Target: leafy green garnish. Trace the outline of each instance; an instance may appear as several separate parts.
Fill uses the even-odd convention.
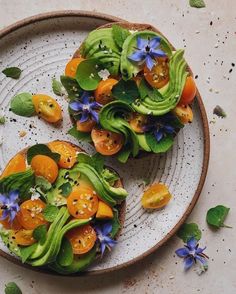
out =
[[[68,132],[68,134],[69,134],[75,138],[79,141],[89,142],[93,142],[92,141],[90,133],[81,132],[76,129],[76,126],[72,127]]]
[[[178,232],[177,231],[177,235],[181,240],[182,238],[183,242],[187,243],[187,241],[193,237],[197,240],[200,240],[202,235],[201,231],[196,223],[184,223],[180,228]]]
[[[114,238],[118,232],[120,230],[121,226],[119,219],[119,214],[117,209],[113,209],[114,216],[112,220],[112,230],[110,234],[112,238]]]
[[[30,246],[25,247],[21,247],[20,250],[21,259],[22,263],[26,263],[25,262],[31,255],[35,250],[37,248],[38,244],[36,243]]]
[[[41,244],[42,244],[46,241],[47,235],[47,229],[46,225],[41,225],[37,227],[36,227],[33,232],[33,238]]]
[[[162,139],[158,142],[157,141],[153,134],[149,133],[145,133],[146,141],[151,150],[155,153],[163,153],[169,150],[172,145],[173,145],[174,141],[173,137],[171,135],[167,135]]]
[[[79,163],[86,163],[92,166],[96,169],[98,173],[101,173],[103,169],[104,165],[104,158],[101,154],[97,153],[91,156],[85,153],[79,153],[77,157]]]
[[[163,96],[161,94],[156,88],[152,88],[145,80],[146,79],[142,79],[142,80],[139,86],[138,91],[139,89],[140,98],[143,99],[147,97],[155,101],[161,101],[163,100]]]
[[[130,33],[127,29],[120,27],[122,26],[116,25],[112,25],[112,35],[114,40],[118,47],[122,48],[123,44],[126,39],[130,34]]]
[[[3,124],[1,125],[5,124],[6,120],[7,119],[3,116],[0,116],[0,124]]]
[[[76,79],[78,83],[81,88],[87,91],[91,91],[96,89],[98,85],[98,84],[101,79],[98,73],[102,68],[99,61],[96,59],[93,58],[82,61],[77,68],[76,75]]]
[[[201,8],[206,7],[204,0],[189,0],[189,3],[191,7],[197,8]]]
[[[72,185],[68,182],[64,183],[59,187],[60,192],[61,190],[61,195],[65,197],[69,196],[70,192],[71,194],[72,189]]]
[[[28,117],[32,116],[35,112],[35,109],[32,100],[32,95],[29,93],[20,93],[12,98],[10,103],[10,107],[13,113],[20,116]]]
[[[53,222],[58,214],[59,210],[57,206],[49,204],[48,204],[43,211],[43,215],[46,221],[51,222]]]
[[[226,113],[221,106],[218,105],[214,108],[213,113],[214,114],[218,116],[218,117],[225,118],[227,116]]]
[[[65,94],[64,88],[61,82],[57,81],[54,77],[54,79],[52,79],[52,88],[55,95],[62,96]]]
[[[63,238],[61,246],[59,253],[57,257],[57,261],[60,265],[65,267],[71,265],[73,261],[74,256],[73,254],[73,250],[71,244],[68,240],[67,238]]]
[[[22,294],[22,291],[21,290],[15,282],[9,282],[9,283],[5,285],[5,294]]]
[[[33,157],[37,155],[43,155],[48,156],[54,160],[54,161],[58,162],[60,159],[60,154],[56,153],[51,151],[47,145],[43,144],[36,144],[28,149],[27,154],[27,160],[28,164],[30,164]]]
[[[118,100],[120,100],[130,104],[134,102],[139,96],[139,92],[136,84],[135,81],[131,80],[125,81],[122,79],[112,88],[112,95]]]
[[[208,210],[206,218],[207,223],[212,226],[218,229],[221,227],[224,227],[231,228],[231,227],[224,224],[225,219],[227,216],[229,212],[230,208],[228,208],[222,205],[219,205],[215,207]]]
[[[45,192],[49,191],[52,187],[52,184],[47,180],[43,177],[39,176],[36,176],[35,179],[35,184],[37,187],[38,188],[44,192]]]
[[[7,77],[9,77],[15,79],[19,79],[20,76],[22,71],[21,70],[20,68],[16,67],[10,67],[5,69],[1,72]]]
[[[78,99],[81,95],[83,91],[80,87],[76,79],[66,76],[61,76],[60,79],[62,84],[66,90],[67,93],[70,100]]]
[[[113,186],[115,183],[119,178],[119,176],[113,172],[106,168],[102,170],[101,176],[102,176],[104,180],[108,182],[110,186]]]

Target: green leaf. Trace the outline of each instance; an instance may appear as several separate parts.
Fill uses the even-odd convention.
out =
[[[47,235],[47,227],[44,223],[44,225],[41,225],[35,228],[33,232],[33,238],[41,244],[42,244],[46,241]]]
[[[127,29],[120,27],[122,26],[116,25],[112,25],[112,32],[113,38],[118,47],[122,48],[123,44],[126,39],[130,34],[130,33]]]
[[[0,116],[0,124],[3,124],[1,125],[5,124],[6,120],[7,119],[3,116]]]
[[[57,257],[57,261],[60,265],[65,267],[71,265],[73,261],[74,258],[73,251],[71,244],[68,240],[67,238],[63,238],[61,246],[60,251]]]
[[[61,195],[65,197],[69,196],[70,192],[71,194],[72,188],[72,187],[70,183],[68,182],[64,183],[59,187],[60,192],[61,190]]]
[[[115,183],[119,178],[119,176],[113,172],[106,168],[104,169],[103,169],[101,174],[104,180],[108,182],[110,186],[113,186]]]
[[[101,154],[97,153],[91,156],[85,153],[79,153],[77,157],[79,163],[86,163],[94,167],[97,171],[97,172],[101,173],[103,169],[104,165],[104,158]]]
[[[87,91],[91,91],[96,89],[101,79],[98,73],[102,68],[99,61],[96,59],[93,58],[82,61],[77,68],[76,75],[76,79],[78,83],[81,88]]]
[[[35,179],[35,185],[41,189],[41,190],[45,192],[50,190],[52,188],[52,184],[47,180],[43,177],[39,176],[36,176]]]
[[[201,235],[202,235],[201,231],[196,223],[184,223],[181,227],[177,233],[177,236],[181,239],[186,243],[189,239],[193,237],[197,240],[199,241],[201,239]]]
[[[219,205],[215,207],[208,210],[206,218],[207,223],[212,226],[216,228],[224,227],[231,228],[231,227],[224,224],[225,219],[227,216],[229,212],[230,208],[228,208],[222,205]]]
[[[50,204],[48,204],[43,211],[43,215],[46,221],[51,222],[53,222],[58,214],[59,210],[58,207]]]
[[[5,285],[5,294],[22,294],[22,291],[21,290],[15,282],[9,282],[9,283]]]
[[[120,100],[130,104],[136,100],[139,96],[139,92],[136,84],[135,81],[131,80],[124,81],[122,78],[112,89],[112,95],[118,100]]]
[[[156,88],[152,88],[145,80],[146,79],[142,79],[142,80],[139,86],[138,91],[139,89],[140,98],[143,99],[147,97],[155,101],[161,101],[163,100],[163,96],[161,94]]]
[[[20,76],[22,71],[21,70],[20,68],[16,67],[10,67],[5,69],[1,72],[7,77],[9,77],[15,79],[19,79]]]
[[[25,247],[21,247],[20,249],[20,252],[22,263],[25,263],[26,261],[36,249],[38,245],[37,243],[34,244],[30,246]]]
[[[213,113],[214,114],[218,116],[218,117],[225,118],[227,116],[226,113],[221,106],[218,105],[214,108]]]
[[[36,144],[28,149],[27,154],[27,160],[28,164],[30,164],[33,157],[40,154],[41,155],[49,156],[51,158],[57,162],[60,160],[60,154],[52,152],[47,145],[43,144]]]
[[[114,216],[112,220],[112,230],[110,234],[112,239],[113,238],[114,238],[118,232],[120,230],[121,226],[119,219],[119,215],[118,210],[114,209],[113,210]]]
[[[29,93],[20,93],[12,98],[10,104],[11,111],[15,114],[20,116],[29,117],[35,114],[35,109],[32,100],[32,95]]]
[[[70,100],[78,99],[81,95],[83,91],[80,87],[76,79],[66,76],[61,76],[60,78],[61,82],[65,89],[67,93]]]
[[[131,153],[131,150],[129,146],[125,146],[117,155],[118,162],[119,160],[122,163],[126,163]]]
[[[63,96],[65,93],[62,83],[58,81],[54,78],[53,80],[52,78],[52,87],[54,94],[59,96]]]
[[[171,135],[167,135],[160,141],[158,143],[154,135],[150,133],[145,133],[146,141],[151,150],[155,153],[163,153],[169,150],[173,144],[174,142],[174,140],[172,136]]]
[[[76,129],[76,126],[72,127],[68,132],[68,134],[69,134],[75,138],[79,141],[89,142],[93,142],[92,141],[90,133],[81,132]]]
[[[204,0],[189,0],[189,3],[191,7],[200,8],[206,7]]]

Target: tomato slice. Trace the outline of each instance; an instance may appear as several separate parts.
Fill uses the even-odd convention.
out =
[[[28,200],[24,202],[20,205],[20,210],[17,215],[17,219],[24,229],[30,230],[34,229],[40,225],[46,224],[49,223],[45,220],[42,212],[46,205],[44,202],[39,199],[35,200]]]
[[[148,117],[145,115],[138,113],[133,113],[131,116],[131,120],[130,118],[129,123],[132,129],[137,133],[144,133],[145,131],[145,126],[146,126],[148,121]]]
[[[0,177],[1,178],[6,177],[12,174],[20,172],[24,172],[26,169],[25,155],[19,153],[15,155],[8,163]]]
[[[24,246],[28,246],[33,244],[37,241],[33,238],[33,230],[29,230],[21,229],[22,230],[15,231],[12,236],[13,240],[14,238],[16,242],[18,245]]]
[[[143,207],[149,209],[158,209],[163,207],[166,206],[172,197],[168,189],[164,184],[160,183],[157,183],[153,185],[146,190],[143,195],[141,201]]]
[[[66,236],[71,244],[72,245],[73,253],[76,254],[84,254],[91,250],[93,247],[95,243],[97,238],[95,230],[89,225],[85,225],[71,230],[66,234]]]
[[[90,119],[87,120],[87,121],[80,123],[82,122],[77,121],[76,123],[76,127],[78,131],[83,132],[91,132],[93,128],[96,124],[96,122],[94,120]]]
[[[124,137],[120,134],[109,131],[103,129],[99,129],[93,128],[92,132],[91,133],[91,137],[94,144],[96,150],[103,155],[111,155],[115,154],[120,151],[123,146],[124,142]]]
[[[193,121],[193,112],[190,106],[188,105],[178,105],[174,108],[173,112],[178,118],[179,119],[181,123],[185,124],[190,123]]]
[[[73,78],[76,76],[76,73],[78,65],[84,60],[85,60],[84,58],[80,57],[76,58],[74,58],[69,61],[66,66],[65,71],[65,75]]]
[[[156,63],[153,67],[151,72],[145,64],[144,71],[144,76],[146,80],[152,87],[157,88],[161,88],[167,84],[169,80],[169,72],[168,59],[165,57],[158,57],[160,58],[156,58]]]
[[[77,158],[76,149],[70,144],[66,142],[62,141],[54,141],[49,143],[48,142],[48,146],[52,152],[55,152],[60,154],[60,159],[58,163],[59,166],[63,168],[72,168],[76,162]]]
[[[99,103],[103,105],[104,105],[114,100],[112,96],[112,89],[114,85],[118,83],[118,80],[112,78],[108,78],[110,79],[100,81],[96,90],[95,91],[95,100]]]
[[[67,205],[69,213],[74,217],[80,219],[86,219],[91,217],[97,212],[98,208],[98,196],[94,190],[91,187],[87,186],[77,186],[79,187],[75,187],[67,199]]]
[[[179,102],[179,105],[186,105],[192,103],[192,102],[196,95],[197,90],[196,85],[193,78],[190,76],[188,76],[186,80],[184,88],[182,93],[181,98]]]
[[[20,224],[15,216],[14,220],[11,222],[8,216],[6,219],[2,220],[0,220],[0,222],[3,226],[5,229],[18,230],[22,228],[21,224]],[[2,217],[2,213],[3,211],[1,208],[0,210],[0,217]]]
[[[55,182],[56,179],[58,175],[58,167],[56,163],[53,159],[48,156],[44,155],[37,155],[33,157],[31,163],[31,167],[35,173],[36,176],[41,176],[48,180],[51,183]]]
[[[33,95],[32,99],[35,109],[36,113],[42,118],[46,121],[50,123],[56,123],[62,119],[62,111],[59,105],[56,101],[56,100],[51,97],[47,95],[41,94],[36,94],[38,95]]]

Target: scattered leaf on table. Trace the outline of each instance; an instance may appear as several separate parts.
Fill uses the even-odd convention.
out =
[[[197,240],[199,241],[201,239],[201,235],[202,235],[201,231],[196,223],[184,223],[180,228],[178,232],[177,231],[177,236],[181,239],[182,239],[184,243],[187,243],[188,240],[193,237]]]
[[[218,116],[218,117],[225,118],[227,116],[225,111],[223,110],[221,106],[218,105],[214,108],[213,113],[214,114]]]
[[[206,218],[207,223],[212,226],[216,228],[224,227],[231,228],[231,227],[224,224],[225,219],[227,216],[229,212],[230,208],[228,208],[222,205],[219,205],[215,207],[208,210]]]
[[[20,76],[22,71],[21,70],[20,68],[16,67],[10,67],[5,69],[1,72],[7,77],[9,77],[15,79],[19,79]]]
[[[189,0],[189,3],[191,7],[198,8],[202,8],[206,7],[206,5],[204,1],[205,0]]]

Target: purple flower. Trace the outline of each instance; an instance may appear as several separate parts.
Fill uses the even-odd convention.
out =
[[[145,62],[150,71],[153,67],[155,63],[155,58],[158,57],[164,57],[167,55],[162,51],[163,50],[156,48],[160,46],[161,38],[159,37],[154,37],[151,39],[146,40],[139,37],[137,39],[137,49],[134,53],[127,57],[132,61],[137,62],[141,64]]]
[[[166,125],[159,123],[156,125],[156,129],[154,131],[154,135],[158,143],[159,142],[162,140],[163,136],[164,137],[168,134],[173,134],[175,131],[174,127],[173,127],[170,125]]]
[[[202,252],[206,249],[206,247],[202,248],[200,248],[198,243],[196,239],[193,237],[188,240],[186,246],[175,251],[175,252],[179,257],[184,258],[184,266],[185,270],[187,270],[192,267],[192,265],[198,261],[204,268],[207,268],[207,262],[206,258],[208,258],[209,257]]]
[[[6,195],[0,194],[0,200],[2,212],[1,220],[5,220],[8,216],[9,217],[11,222],[13,221],[16,215],[20,208],[18,204],[19,196],[19,192],[16,190],[9,192],[9,195]]]
[[[83,122],[87,121],[90,117],[95,121],[98,123],[99,120],[97,111],[96,110],[101,107],[103,106],[95,101],[90,102],[91,96],[88,92],[83,92],[81,99],[83,101],[75,101],[69,104],[69,106],[72,110],[81,115],[79,122],[83,123]]]
[[[97,237],[100,243],[100,248],[102,256],[103,256],[105,249],[108,248],[109,250],[118,242],[107,236],[111,233],[112,229],[112,225],[109,221],[109,223],[105,223],[104,225],[99,226],[95,226],[95,230],[97,234]]]

